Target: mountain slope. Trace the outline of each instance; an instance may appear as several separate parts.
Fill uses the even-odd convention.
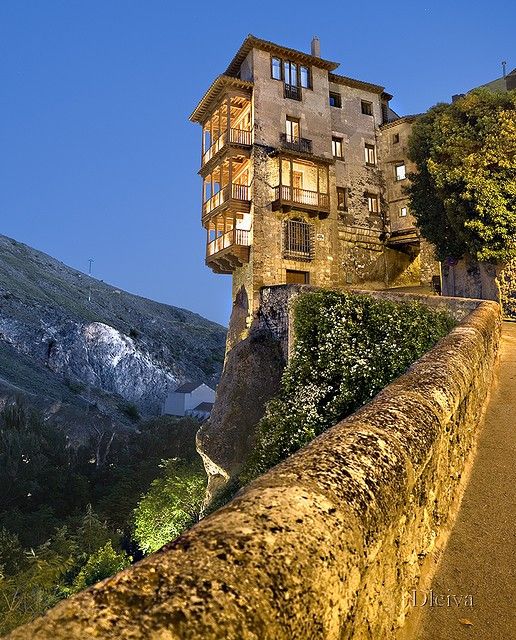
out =
[[[73,269],[45,254],[0,234],[0,401],[15,394],[21,395],[54,419],[70,414],[69,427],[76,435],[98,421],[116,422],[119,427],[130,426],[135,406],[142,415],[158,415],[167,391],[188,380],[202,381],[213,386],[218,380],[222,367],[226,329],[189,311],[155,302],[120,290]]]

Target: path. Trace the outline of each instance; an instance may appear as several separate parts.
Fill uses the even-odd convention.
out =
[[[516,323],[503,322],[500,366],[487,409],[485,425],[481,433],[469,483],[465,492],[457,520],[432,583],[433,594],[473,595],[473,607],[463,606],[422,607],[423,615],[419,631],[416,635],[417,640],[516,640],[516,367]]]

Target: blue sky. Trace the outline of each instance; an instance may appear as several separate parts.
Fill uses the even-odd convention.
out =
[[[200,156],[200,128],[186,119],[215,76],[222,72],[247,33],[307,51],[313,34],[320,37],[323,57],[342,62],[337,72],[385,86],[395,97],[391,106],[401,114],[420,112],[435,103],[501,75],[501,59],[508,61],[508,71],[516,66],[514,27],[516,5],[505,1],[391,2],[299,2],[283,4],[266,0],[245,3],[177,2],[158,0],[0,0],[0,232],[46,252],[85,272],[91,256],[95,276],[131,292],[195,311],[226,325],[230,313],[231,277],[216,275],[204,266],[205,235],[200,225],[201,183],[197,174]]]

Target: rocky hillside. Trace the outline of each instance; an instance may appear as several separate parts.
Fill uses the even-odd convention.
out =
[[[225,329],[191,312],[136,296],[108,285],[71,268],[45,254],[7,237],[0,235],[0,405],[15,395],[21,396],[46,414],[47,418],[60,422],[75,436],[80,437],[94,429],[131,428],[138,416],[158,415],[167,391],[188,380],[202,381],[215,386],[220,375],[224,355]]]

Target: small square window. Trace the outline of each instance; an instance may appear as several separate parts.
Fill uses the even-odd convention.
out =
[[[405,179],[406,177],[406,168],[405,163],[397,163],[395,166],[395,173],[396,181],[400,181]]]
[[[373,115],[373,106],[372,102],[370,102],[362,100],[361,103],[361,110],[362,114],[368,115],[371,116]]]
[[[341,159],[343,158],[342,139],[337,137],[332,137],[332,153],[333,157]]]
[[[342,108],[342,103],[341,96],[339,93],[333,92],[330,91],[329,96],[329,102],[330,106],[338,108]]]
[[[337,187],[337,207],[339,211],[348,211],[348,189],[341,187]]]
[[[375,145],[365,143],[365,161],[366,165],[371,166],[375,166],[376,164],[376,154]]]
[[[398,144],[400,141],[400,137],[399,133],[394,133],[392,137],[392,143],[394,144]]]
[[[408,211],[406,206],[404,206],[400,208],[399,213],[399,217],[406,217]]]

